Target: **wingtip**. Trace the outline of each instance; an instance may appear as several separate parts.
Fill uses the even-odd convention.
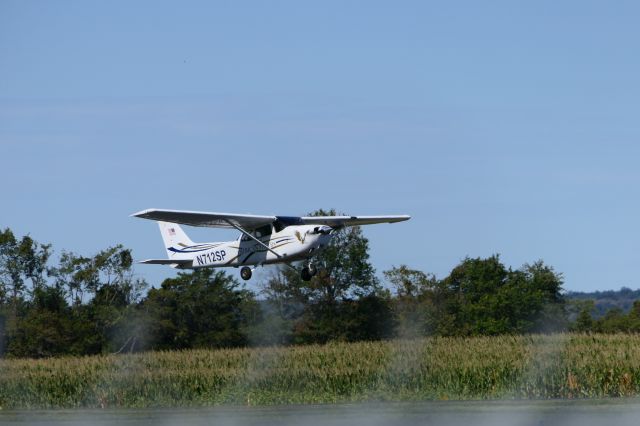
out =
[[[135,213],[129,215],[129,217],[142,217],[150,211],[154,209],[145,209],[140,211],[139,211]]]

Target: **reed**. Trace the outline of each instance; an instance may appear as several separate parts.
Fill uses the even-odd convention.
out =
[[[0,408],[141,407],[205,406],[225,404],[251,405],[325,403],[382,400],[404,401],[408,400],[558,398],[596,398],[640,395],[640,335],[600,335],[558,334],[540,335],[457,338],[437,337],[414,340],[401,340],[287,347],[252,348],[220,350],[196,350],[84,357],[69,357],[33,360],[29,359],[0,359]]]

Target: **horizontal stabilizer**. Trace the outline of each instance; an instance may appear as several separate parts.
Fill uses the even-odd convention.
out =
[[[192,262],[192,259],[146,259],[137,263],[144,264],[149,264],[170,265],[191,266]]]

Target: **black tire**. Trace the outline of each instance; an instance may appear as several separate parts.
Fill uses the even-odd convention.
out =
[[[246,281],[247,280],[249,280],[252,276],[252,270],[248,267],[244,266],[246,267],[242,267],[240,271],[241,278]]]
[[[308,267],[304,267],[301,271],[301,277],[303,281],[310,281],[311,277],[312,279],[312,275],[310,272]]]

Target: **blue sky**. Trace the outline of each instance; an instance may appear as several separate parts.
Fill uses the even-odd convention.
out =
[[[635,2],[576,1],[554,2],[409,2],[337,1],[313,2],[2,1],[0,7],[0,178],[3,183],[0,225],[63,249],[88,255],[117,242],[133,249],[136,258],[165,256],[156,224],[127,216],[149,207],[263,214],[304,214],[318,208],[333,208],[349,214],[411,214],[410,223],[366,227],[372,261],[379,272],[402,263],[444,277],[462,258],[499,254],[510,267],[542,259],[564,274],[566,290],[591,290],[638,286],[640,196],[640,56],[638,52],[640,6]],[[136,271],[154,285],[175,273],[169,268],[140,265]],[[194,240],[210,241],[235,237],[230,232],[187,228]]]

